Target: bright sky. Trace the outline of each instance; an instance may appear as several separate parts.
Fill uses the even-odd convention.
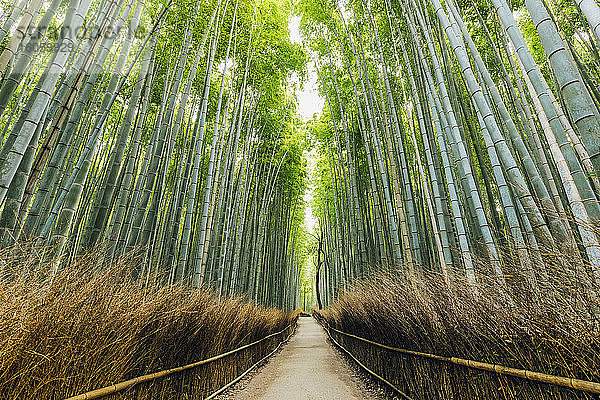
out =
[[[316,234],[316,229],[317,221],[315,217],[312,212],[312,203],[314,195],[314,185],[313,183],[316,178],[315,174],[316,168],[316,149],[314,148],[309,152],[305,153],[308,163],[308,188],[304,194],[304,200],[306,204],[305,209],[305,224],[308,231],[313,234]]]
[[[298,111],[305,122],[312,119],[314,114],[322,111],[324,105],[324,101],[317,91],[317,75],[314,69],[314,64],[312,61],[307,64],[308,72],[307,80],[304,83],[303,88],[298,94]]]
[[[317,90],[317,76],[313,62],[309,62],[307,66],[308,70],[307,80],[304,82],[303,89],[298,91],[297,95],[298,99],[298,112],[305,122],[313,118],[314,114],[321,112],[324,105],[324,100],[319,94]],[[304,195],[304,199],[306,203],[305,214],[305,224],[309,232],[314,234],[317,222],[312,212],[312,204],[314,189],[313,183],[316,165],[316,148],[305,154],[308,162],[309,181],[308,188]],[[302,39],[299,30],[300,16],[292,16],[288,26],[291,41],[295,43],[301,43]]]
[[[314,64],[311,60],[307,65],[308,71],[307,79],[304,83],[304,88],[297,93],[298,99],[298,111],[304,121],[312,120],[314,113],[320,113],[324,105],[324,101],[318,93],[317,88],[317,75],[314,68]],[[292,16],[288,26],[291,41],[295,43],[301,43],[302,39],[299,30],[300,16]]]

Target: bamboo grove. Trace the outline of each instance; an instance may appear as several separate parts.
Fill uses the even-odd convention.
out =
[[[597,297],[593,288],[600,278],[599,209],[600,134],[599,87],[600,71],[600,8],[595,0],[563,1],[526,0],[509,5],[505,0],[358,0],[343,3],[333,0],[324,5],[302,1],[302,28],[319,76],[320,90],[326,100],[322,117],[310,125],[320,151],[316,206],[324,239],[325,257],[317,280],[324,305],[332,304],[340,288],[380,267],[405,277],[424,272],[436,275],[452,288],[463,282],[477,295],[481,282],[491,280],[505,305],[515,304],[515,296],[534,303],[551,295],[553,280],[575,282],[570,296]]]
[[[26,242],[50,274],[56,274],[65,263],[92,247],[99,247],[103,258],[116,259],[134,250],[143,258],[143,268],[130,272],[134,278],[213,288],[219,295],[246,294],[248,299],[270,306],[292,309],[298,301],[299,257],[293,250],[304,216],[303,201],[305,166],[302,156],[305,145],[296,115],[293,97],[288,94],[290,74],[304,72],[305,55],[300,46],[289,42],[286,5],[275,1],[193,1],[156,4],[133,0],[21,0],[4,7],[0,37],[0,144],[0,238],[3,248],[15,249]]]

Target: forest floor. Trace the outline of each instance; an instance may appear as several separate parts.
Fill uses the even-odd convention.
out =
[[[244,400],[256,400],[260,399],[269,400],[368,400],[381,398],[377,389],[367,382],[327,340],[324,332],[314,319],[309,317],[300,317],[297,331],[284,348],[248,380],[242,382],[225,396],[221,399]]]

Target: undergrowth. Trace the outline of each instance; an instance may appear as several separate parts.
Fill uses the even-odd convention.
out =
[[[572,281],[564,272],[565,259],[556,262],[549,274],[552,278],[540,294],[539,299],[533,301],[527,291],[520,293],[514,287],[510,289],[514,303],[508,304],[497,296],[496,281],[482,279],[476,296],[465,282],[454,282],[452,290],[439,275],[422,273],[406,280],[384,272],[379,272],[370,278],[358,282],[349,290],[342,292],[335,303],[321,313],[332,327],[390,346],[445,356],[456,357],[585,380],[600,382],[600,331],[598,327],[598,285],[588,281],[587,293],[583,293],[583,288],[567,284]],[[363,342],[332,332],[337,340],[370,368],[395,384],[401,390],[416,399],[526,399],[530,400],[555,399],[596,399],[596,395],[455,365],[446,362],[420,358],[378,348]]]
[[[229,298],[221,301],[211,292],[157,284],[132,280],[129,274],[138,267],[139,260],[131,256],[111,266],[99,265],[97,254],[91,253],[70,263],[53,278],[47,273],[47,267],[39,268],[31,257],[25,257],[22,264],[12,262],[0,285],[0,399],[62,399],[138,376],[188,364],[226,352],[284,329],[296,318],[297,313],[287,313],[274,309],[266,309],[237,298]],[[213,363],[149,383],[136,386],[123,394],[106,398],[135,399],[172,399],[201,398],[226,384],[277,346],[283,336],[279,335],[254,347]]]

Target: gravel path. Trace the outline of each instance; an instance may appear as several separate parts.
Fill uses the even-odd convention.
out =
[[[238,400],[253,400],[257,399],[272,400],[368,400],[381,398],[367,391],[363,380],[349,366],[336,350],[328,343],[324,332],[314,319],[307,317],[300,317],[298,325],[298,330],[283,349],[276,355],[249,380],[241,387],[229,394],[228,398]]]

